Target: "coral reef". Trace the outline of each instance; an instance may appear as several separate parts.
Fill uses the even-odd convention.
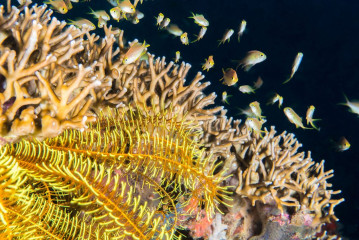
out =
[[[297,152],[300,145],[291,133],[277,135],[273,127],[262,136],[252,132],[239,120],[229,119],[221,106],[212,106],[216,97],[214,93],[206,95],[202,92],[210,83],[201,81],[204,77],[200,72],[186,86],[186,77],[191,65],[183,63],[178,65],[148,53],[148,61],[138,61],[125,65],[122,60],[128,48],[123,39],[123,31],[104,26],[105,38],[90,33],[88,28],[79,29],[51,17],[52,11],[43,6],[26,4],[21,7],[0,6],[0,104],[1,109],[0,190],[0,235],[2,239],[18,239],[31,235],[49,239],[167,239],[185,237],[212,239],[313,239],[319,235],[323,239],[336,239],[322,230],[325,225],[337,220],[333,208],[344,199],[332,199],[332,195],[340,193],[330,189],[332,185],[326,181],[333,176],[333,171],[324,171],[324,161],[316,163],[302,152]],[[188,230],[181,234],[176,230]]]

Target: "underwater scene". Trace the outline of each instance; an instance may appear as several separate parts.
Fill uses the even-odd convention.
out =
[[[351,0],[308,0],[296,1],[272,0],[0,0],[0,239],[141,239],[279,240],[294,239],[359,239],[359,33],[359,2]]]

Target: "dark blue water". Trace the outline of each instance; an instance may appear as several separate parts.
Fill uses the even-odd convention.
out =
[[[342,235],[351,239],[359,239],[358,223],[359,213],[359,117],[348,112],[346,107],[337,104],[344,101],[344,93],[351,99],[359,99],[359,1],[339,0],[303,0],[299,1],[281,0],[150,0],[139,6],[139,10],[146,15],[137,26],[127,22],[110,21],[112,25],[125,30],[125,39],[130,40],[137,38],[141,41],[145,40],[151,45],[148,51],[159,56],[166,56],[168,60],[174,57],[175,51],[180,50],[183,60],[193,65],[188,80],[200,70],[201,65],[209,55],[214,55],[215,67],[205,74],[206,80],[213,84],[207,89],[208,93],[215,91],[219,97],[218,104],[223,90],[231,94],[230,105],[226,105],[230,115],[235,116],[238,112],[237,108],[245,108],[252,101],[259,101],[268,120],[266,126],[275,125],[279,133],[285,130],[295,133],[300,142],[304,145],[302,150],[310,150],[315,161],[326,160],[326,169],[335,169],[335,176],[331,180],[335,189],[342,189],[342,193],[338,198],[343,197],[347,200],[336,208],[336,214],[339,218]],[[222,68],[235,67],[231,60],[241,58],[248,50],[259,50],[267,54],[267,60],[256,66],[247,73],[239,72],[239,85],[252,84],[260,75],[264,81],[264,85],[253,95],[245,95],[239,92],[237,87],[224,86],[218,81],[222,76]],[[161,12],[181,28],[189,33],[189,37],[193,40],[193,34],[198,34],[200,29],[189,17],[191,12],[204,14],[210,24],[204,39],[188,46],[183,46],[178,38],[174,38],[165,32],[156,30],[154,17]],[[299,114],[304,117],[307,107],[312,104],[316,107],[315,118],[323,119],[317,123],[321,131],[296,129],[286,118],[281,110],[274,106],[264,106],[273,92],[277,92],[284,97],[284,105],[292,108]],[[111,6],[104,0],[93,0],[89,3],[74,4],[74,8],[66,15],[57,16],[64,19],[83,16],[88,11],[87,6],[97,9],[109,10]],[[236,32],[242,19],[248,21],[247,30],[239,44],[234,36],[231,42],[217,47],[218,42],[226,29],[233,28]],[[294,56],[300,51],[304,53],[303,61],[294,78],[286,86],[281,83],[289,76]],[[347,152],[338,153],[331,148],[331,142],[344,135],[352,146]],[[101,29],[98,33],[103,34]]]

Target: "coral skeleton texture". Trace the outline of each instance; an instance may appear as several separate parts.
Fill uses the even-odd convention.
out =
[[[123,59],[128,47],[121,30],[104,26],[105,38],[91,33],[88,28],[79,29],[55,18],[46,6],[30,5],[29,1],[20,7],[10,6],[10,0],[6,6],[0,5],[0,222],[0,239],[177,239],[181,238],[228,239],[340,239],[336,235],[325,231],[326,225],[337,220],[333,209],[344,199],[332,199],[339,191],[333,191],[327,180],[333,176],[333,171],[324,171],[324,161],[317,163],[307,154],[298,151],[301,145],[292,134],[283,133],[277,136],[273,126],[261,136],[252,132],[239,120],[228,118],[222,106],[212,106],[217,94],[206,95],[203,91],[210,83],[201,81],[205,78],[200,72],[186,86],[186,77],[191,65],[184,63],[178,65],[148,53],[148,61],[138,60],[130,64],[123,64]]]

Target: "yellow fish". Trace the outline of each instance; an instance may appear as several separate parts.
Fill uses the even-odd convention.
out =
[[[293,124],[295,124],[296,128],[301,127],[299,128],[306,129],[313,129],[311,128],[304,127],[302,120],[302,118],[296,113],[295,112],[292,108],[288,107],[287,107],[283,110],[289,121]]]
[[[243,19],[239,27],[238,36],[238,42],[240,42],[240,39],[244,32],[246,28],[247,22],[244,20]]]
[[[156,19],[156,25],[159,25],[157,26],[161,25],[162,22],[164,18],[164,15],[161,13],[159,13],[158,17]]]
[[[336,150],[340,152],[341,152],[345,151],[349,149],[351,145],[345,137],[341,137],[339,141],[336,145]]]
[[[238,65],[237,68],[242,65],[242,69],[243,67],[245,71],[249,71],[253,66],[266,60],[266,56],[265,54],[261,52],[256,50],[252,50],[252,51],[247,52],[246,56],[241,60],[240,60]]]
[[[223,36],[221,40],[219,40],[219,42],[218,46],[225,43],[225,41],[228,41],[229,42],[232,35],[233,35],[234,31],[233,29],[229,29],[228,31],[227,29]]]
[[[348,107],[349,107],[350,110],[349,111],[353,113],[358,115],[359,117],[359,101],[352,101],[351,103],[345,95],[344,96],[346,100],[346,103],[340,103],[340,105],[344,105]]]
[[[82,19],[84,18],[76,20],[75,21],[71,20],[69,20],[69,24],[71,24],[81,29],[84,27],[86,27],[90,30],[95,30],[96,28],[96,26],[90,21],[86,19]]]
[[[110,16],[105,12],[107,11],[102,10],[94,11],[94,10],[90,8],[90,10],[89,14],[93,14],[91,15],[95,16],[93,17],[98,19],[101,18],[106,21],[109,21],[110,20]]]
[[[202,71],[207,70],[208,73],[209,69],[213,67],[214,65],[213,55],[209,56],[206,60],[205,58],[205,62],[202,66],[202,70],[204,70]]]
[[[246,94],[255,93],[255,89],[248,85],[243,85],[239,87],[239,91],[241,91],[241,92]]]
[[[107,23],[107,21],[103,19],[101,18],[103,17],[99,17],[98,22],[98,26],[99,28],[103,28]]]
[[[110,10],[110,14],[114,20],[115,20],[119,21],[121,18],[121,9],[119,7],[115,7],[111,9]]]
[[[191,43],[196,42],[203,38],[207,30],[207,27],[202,27],[198,35],[194,35],[198,38],[196,40],[192,41],[193,42]]]
[[[261,115],[262,113],[261,106],[260,108],[260,103],[257,101],[253,101],[255,102],[251,102],[249,105],[250,108],[253,113],[256,117],[260,119],[264,118],[266,117]]]
[[[188,39],[187,32],[184,32],[180,37],[181,42],[185,45],[189,45],[189,40]]]
[[[290,81],[291,80],[298,69],[303,57],[303,53],[301,52],[299,52],[296,57],[293,63],[290,77],[285,81],[282,83],[284,84]]]
[[[179,25],[174,24],[170,24],[166,29],[169,33],[177,37],[182,35],[183,33],[183,31],[177,26]]]
[[[228,86],[232,86],[233,85],[238,81],[238,77],[236,72],[235,70],[231,68],[227,68],[226,70],[222,69],[223,75],[223,76],[219,81],[223,80],[223,84]]]
[[[262,130],[262,125],[267,121],[264,119],[259,120],[256,118],[252,118],[248,117],[245,122],[246,126],[248,127],[250,131],[252,131],[257,134],[259,134],[262,139],[262,132],[267,132]]]
[[[70,0],[64,0],[65,3],[69,11],[70,10],[73,8],[72,4]]]
[[[232,96],[230,94],[229,96],[225,90],[223,93],[222,91],[222,102],[228,104],[229,104],[228,99],[228,98]]]
[[[283,103],[283,97],[276,93],[268,102],[267,104],[272,104],[272,105],[276,103],[277,102],[278,102],[278,106],[280,109]]]
[[[181,59],[180,52],[181,51],[176,51],[176,53],[174,61],[175,63],[179,62],[180,57]]]
[[[138,60],[141,56],[145,54],[147,47],[151,46],[147,44],[146,43],[144,40],[143,44],[139,43],[136,41],[137,42],[133,42],[128,50],[125,55],[123,60],[123,64],[129,64],[134,62]]]
[[[51,7],[51,8],[62,14],[66,14],[68,12],[68,8],[63,0],[48,0],[50,1],[45,1],[44,3],[52,6]]]
[[[135,8],[129,0],[119,0],[117,5],[121,10],[124,13],[128,13],[130,14],[135,13]]]
[[[162,22],[160,26],[160,29],[166,28],[169,24],[171,22],[170,18],[165,18]]]
[[[319,128],[315,126],[314,121],[317,121],[321,119],[313,119],[313,115],[315,110],[315,108],[312,104],[307,110],[306,114],[306,118],[307,124],[308,125],[310,124],[313,128],[319,131],[320,130]]]
[[[197,24],[202,27],[208,27],[209,25],[209,23],[207,19],[205,19],[205,17],[201,14],[196,14],[192,13],[192,16],[188,18],[193,18],[196,24]]]

